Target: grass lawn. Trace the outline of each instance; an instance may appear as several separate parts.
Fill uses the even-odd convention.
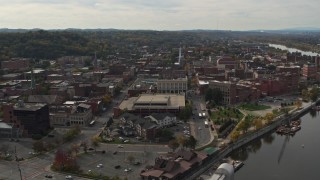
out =
[[[263,110],[269,109],[272,107],[264,105],[248,104],[243,104],[239,106],[239,108],[250,111],[254,111]]]

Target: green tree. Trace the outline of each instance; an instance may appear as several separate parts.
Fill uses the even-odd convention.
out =
[[[312,102],[316,102],[318,98],[319,93],[318,88],[314,86],[310,91],[309,94],[309,96],[312,101]]]
[[[166,129],[161,129],[157,132],[156,137],[161,139],[163,141],[168,141],[172,139],[173,139],[173,137],[174,133],[169,129],[165,128]]]
[[[34,152],[36,152],[40,153],[45,151],[46,149],[43,141],[41,140],[37,141],[33,143],[33,148]]]
[[[194,149],[197,143],[197,140],[192,136],[189,137],[189,139],[188,137],[184,143],[184,147],[185,147],[189,148]]]

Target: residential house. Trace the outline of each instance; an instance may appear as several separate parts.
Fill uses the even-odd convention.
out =
[[[170,113],[154,113],[149,116],[144,117],[150,119],[150,121],[154,122],[160,127],[167,127],[173,125],[177,122],[176,117],[176,116]]]

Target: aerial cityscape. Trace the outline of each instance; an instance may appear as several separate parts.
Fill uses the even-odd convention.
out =
[[[260,3],[253,0],[235,1],[148,1],[142,0],[122,1],[108,0],[104,1],[96,0],[63,1],[14,0],[3,2],[0,8],[0,135],[0,179],[9,180],[77,179],[128,180],[286,180],[317,179],[320,175],[317,164],[320,160],[317,154],[320,150],[320,141],[317,137],[320,124],[320,29],[316,6],[319,2],[312,0],[302,2],[268,0]]]

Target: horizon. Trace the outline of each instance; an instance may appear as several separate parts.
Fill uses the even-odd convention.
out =
[[[199,2],[194,0],[187,0],[183,1],[177,0],[155,0],[151,2],[146,0],[49,0],[44,1],[40,0],[13,0],[2,2],[0,9],[0,28],[17,29],[38,29],[49,30],[72,29],[110,29],[133,30],[175,31],[192,30],[222,30],[241,31],[264,30],[276,30],[302,28],[313,28],[320,29],[320,21],[317,17],[317,8],[320,2],[315,0],[297,1],[282,0],[281,2],[274,0],[267,0],[257,3],[257,0],[243,0],[240,2],[233,0],[226,0],[222,2],[217,0],[203,0]]]

